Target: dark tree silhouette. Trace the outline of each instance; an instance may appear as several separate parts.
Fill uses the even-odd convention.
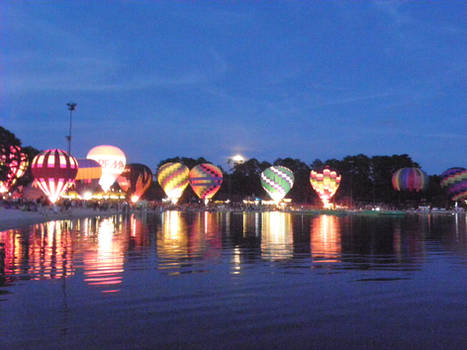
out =
[[[20,162],[19,154],[12,157],[10,157],[10,146],[21,146],[21,141],[12,133],[6,129],[0,126],[0,181],[4,181],[7,179],[7,175],[10,168],[10,164],[14,161]]]

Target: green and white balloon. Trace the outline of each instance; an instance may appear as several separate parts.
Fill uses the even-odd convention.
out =
[[[294,182],[294,176],[292,171],[286,167],[282,166],[271,166],[263,171],[261,174],[261,183],[263,188],[276,203],[280,202],[283,199],[293,186]]]

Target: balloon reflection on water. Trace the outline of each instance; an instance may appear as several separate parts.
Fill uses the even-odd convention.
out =
[[[4,255],[2,265],[2,271],[7,280],[22,279],[29,279],[33,280],[46,279],[54,279],[68,277],[75,273],[72,264],[72,242],[69,229],[68,230],[69,222],[65,221],[50,221],[50,222],[34,225],[31,235],[24,235],[20,229],[9,230],[0,232],[0,241],[4,246]]]
[[[147,223],[146,216],[141,217],[135,214],[131,214],[129,222],[130,239],[131,247],[137,247],[146,246],[150,245],[150,237],[148,234],[148,228]]]
[[[94,218],[86,218],[75,222],[68,220],[48,222],[34,225],[30,231],[24,232],[20,229],[10,230],[0,232],[0,243],[3,243],[0,271],[3,280],[7,282],[17,279],[55,279],[69,277],[75,274],[77,266],[73,266],[73,261],[80,258],[73,255],[83,255],[83,260],[85,280],[89,285],[102,287],[104,292],[115,292],[119,291],[118,287],[122,282],[124,258],[123,245],[120,238],[114,235],[122,231],[121,223],[115,218],[98,219]]]
[[[160,262],[159,267],[161,269],[169,269],[180,266],[180,259],[185,259],[189,255],[187,231],[185,219],[184,219],[179,211],[167,211],[162,214],[162,229],[158,232],[157,239],[157,251]]]
[[[262,213],[261,238],[261,253],[262,257],[271,260],[281,260],[293,258],[293,234],[291,213],[277,212],[273,212],[266,212]]]
[[[169,274],[179,274],[181,268],[189,268],[184,272],[193,272],[192,267],[196,263],[198,263],[204,259],[218,258],[221,254],[221,234],[218,227],[219,213],[203,212],[196,213],[191,230],[188,227],[184,217],[179,211],[167,211],[162,214],[162,226],[157,236],[157,250],[160,270],[171,270]]]
[[[119,287],[123,281],[124,263],[124,255],[122,243],[115,235],[118,232],[113,218],[103,218],[100,222],[97,234],[97,246],[96,248],[91,240],[91,249],[87,249],[83,258],[84,266],[85,281],[90,285],[101,287],[103,293],[114,293],[120,291]]]
[[[401,236],[401,229],[400,224],[394,227],[393,238],[393,249],[395,257],[400,260],[402,248],[401,250],[402,243]]]
[[[327,262],[331,263],[340,261],[341,251],[342,251],[341,238],[341,233],[339,223],[339,217],[335,216],[321,215],[312,219],[310,233],[310,245],[312,260],[319,262]]]
[[[222,248],[221,233],[219,229],[220,216],[221,214],[217,212],[211,212],[206,211],[197,213],[190,236],[190,244],[192,248],[202,255],[203,258],[208,258],[210,259],[220,257]]]
[[[429,232],[429,228],[414,231],[410,234],[407,234],[407,229],[403,229],[400,221],[396,221],[393,226],[392,239],[392,255],[394,256],[395,262],[404,264],[409,262],[413,263],[415,259],[420,259],[425,255],[422,236],[424,235],[424,232]],[[421,223],[421,227],[429,227],[431,219],[428,215],[425,222]]]

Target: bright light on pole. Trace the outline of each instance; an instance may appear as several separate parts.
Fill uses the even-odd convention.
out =
[[[70,102],[68,103],[67,104],[69,112],[70,110],[69,127],[69,133],[66,137],[68,141],[68,154],[72,155],[71,154],[71,148],[72,130],[72,111],[74,111],[77,105],[76,103]]]

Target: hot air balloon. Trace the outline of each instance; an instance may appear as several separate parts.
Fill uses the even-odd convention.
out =
[[[100,179],[99,184],[105,192],[107,192],[120,174],[122,173],[125,167],[126,163],[126,159],[125,155],[122,150],[114,146],[106,145],[101,145],[93,148],[89,151],[86,158],[95,160],[101,165],[102,169],[102,175]]]
[[[0,193],[5,193],[9,191],[19,178],[24,175],[28,166],[27,156],[22,152],[20,147],[16,145],[11,145],[9,150],[3,149],[0,152],[0,165],[8,164],[8,170],[7,177],[5,181],[0,181]]]
[[[456,201],[464,199],[467,199],[467,171],[465,168],[457,167],[448,169],[440,175],[441,179],[440,183],[442,187],[446,188],[447,193],[451,200]]]
[[[99,181],[102,175],[102,169],[100,165],[97,161],[90,159],[78,159],[78,171],[76,176],[74,185],[77,193],[84,199],[89,199],[95,191],[99,185]]]
[[[217,167],[211,164],[207,163],[203,163],[196,166],[190,171],[189,176],[189,181],[192,188],[199,198],[205,201],[207,205],[208,200],[214,196],[217,192],[221,186],[223,179],[223,175],[221,170]]]
[[[37,155],[34,158],[31,165],[32,174],[38,186],[48,197],[51,202],[55,203],[66,190],[75,178],[78,170],[78,163],[76,159],[63,150],[57,149],[49,149]]]
[[[426,189],[428,184],[428,178],[427,174],[420,169],[411,167],[413,168],[402,168],[396,171],[393,175],[392,180],[393,188],[398,191],[414,191],[418,192]]]
[[[289,168],[282,166],[271,166],[263,171],[261,174],[261,182],[263,189],[267,192],[274,202],[279,203],[285,196],[290,190],[293,186],[294,182],[294,177],[293,173]]]
[[[127,164],[125,168],[121,175],[116,179],[121,189],[129,195],[131,200],[133,203],[137,202],[140,198],[150,186],[152,182],[152,173],[150,169],[146,166],[142,164]]]
[[[312,187],[317,193],[323,203],[324,208],[329,208],[330,206],[329,202],[336,192],[340,185],[341,179],[341,175],[338,175],[337,172],[332,170],[328,168],[324,168],[322,173],[319,173],[311,169],[310,176],[310,182]]]
[[[169,162],[164,164],[159,168],[158,173],[158,181],[160,185],[166,194],[173,204],[176,204],[185,189],[189,183],[189,176],[190,172],[188,168],[184,164],[180,163],[175,163]]]

